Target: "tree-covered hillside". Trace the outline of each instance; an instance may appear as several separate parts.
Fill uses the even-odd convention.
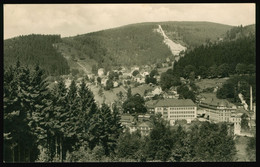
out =
[[[230,101],[236,102],[240,99],[237,99],[237,94],[242,92],[244,96],[247,101],[249,100],[249,85],[253,86],[253,93],[255,90],[255,82],[251,81],[255,79],[256,67],[256,53],[255,32],[254,25],[244,27],[238,26],[239,27],[234,27],[227,32],[221,41],[217,41],[213,43],[208,40],[208,43],[195,48],[192,50],[186,51],[184,57],[181,57],[179,61],[174,63],[173,70],[169,70],[161,75],[161,85],[164,90],[173,86],[179,86],[179,77],[183,77],[187,79],[192,82],[197,78],[222,78],[237,75],[242,77],[236,81],[231,80],[232,84],[227,83],[223,88],[219,90],[218,97],[221,98],[230,98]],[[235,84],[237,86],[239,80],[245,80],[246,84],[243,88],[239,88],[237,92],[232,92]],[[248,80],[247,75],[249,78]]]
[[[76,37],[63,38],[62,41],[69,47],[75,48],[80,54],[77,59],[83,60],[86,58],[91,58],[97,62],[102,67],[116,66],[123,65],[127,66],[136,65],[151,64],[161,62],[172,55],[168,47],[163,42],[163,37],[154,29],[158,29],[158,25],[161,25],[167,36],[174,41],[191,48],[204,44],[207,41],[215,41],[226,33],[232,26],[225,25],[207,22],[149,22],[147,23],[141,23],[133,24],[111,29],[75,36]]]
[[[192,48],[197,47],[207,42],[207,41],[211,41],[213,42],[219,40],[219,39],[224,37],[225,33],[230,29],[233,27],[231,26],[222,24],[207,22],[162,22],[161,24],[162,28],[165,32],[166,35],[172,40],[182,43],[188,47],[192,49]]]
[[[115,66],[120,65],[124,65],[128,66],[133,65],[140,65],[152,63],[156,63],[158,61],[162,61],[171,55],[171,53],[167,46],[163,42],[163,37],[158,33],[153,30],[159,27],[155,24],[153,25],[131,25],[113,29],[105,30],[101,31],[73,37],[69,38],[64,38],[63,41],[64,43],[77,49],[83,51],[82,59],[84,59],[84,56],[89,57],[95,60],[103,66],[111,65]]]
[[[255,34],[255,24],[251,24],[253,25],[249,25],[244,27],[242,25],[240,26],[234,27],[226,32],[225,36],[225,40],[235,40],[241,38],[250,36],[254,36]]]
[[[58,75],[67,74],[69,71],[69,67],[66,60],[56,49],[53,44],[61,41],[60,35],[39,35],[31,34],[33,35],[21,36],[5,40],[4,41],[4,68],[8,67],[9,65],[13,65],[18,60],[23,64],[27,65],[30,67],[38,63],[46,72],[47,75]]]
[[[227,67],[227,73],[231,74],[238,73],[248,73],[247,68],[248,67],[249,73],[254,73],[256,53],[255,52],[255,36],[250,36],[248,37],[240,38],[234,41],[226,41],[205,46],[200,46],[189,52],[176,63],[174,67],[174,71],[177,72],[184,77],[188,77],[192,71],[197,75],[200,75],[206,77],[210,77],[219,76],[212,73],[222,71],[216,68],[221,67]]]
[[[32,35],[22,36],[10,39],[4,40],[4,63],[6,67],[19,59],[22,64],[27,64],[31,67],[31,64],[39,63],[42,68],[47,71],[47,74],[56,75],[65,74],[69,73],[69,69],[77,69],[87,71],[94,65],[100,67],[104,67],[107,71],[114,67],[121,66],[127,66],[153,64],[166,61],[166,58],[173,56],[167,45],[163,41],[163,36],[154,30],[158,29],[158,25],[161,25],[167,36],[171,39],[191,49],[208,41],[215,41],[228,31],[231,27],[231,26],[207,22],[147,22],[128,25],[116,28],[104,30],[76,36],[63,38],[61,39],[59,35]]]

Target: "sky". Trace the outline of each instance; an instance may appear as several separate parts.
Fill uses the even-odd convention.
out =
[[[87,33],[121,26],[134,23],[147,22],[172,21],[206,21],[226,24],[234,26],[255,24],[255,3],[239,3],[195,4],[184,4],[164,3],[162,4],[4,4],[4,39],[6,39],[21,35],[36,34],[59,34],[63,37],[73,36]]]

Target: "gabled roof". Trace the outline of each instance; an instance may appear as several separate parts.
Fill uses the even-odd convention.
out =
[[[148,114],[144,114],[146,115],[138,115],[138,118],[150,118],[152,116]]]
[[[196,106],[194,102],[192,100],[188,99],[165,99],[163,100],[159,100],[155,105],[155,107],[181,107],[192,106]]]
[[[146,89],[147,90],[149,91],[152,90],[152,87],[146,84],[142,84],[144,85],[141,85],[137,87],[131,89],[133,95],[134,94],[138,93],[143,96]]]
[[[150,127],[151,128],[152,127],[152,123],[150,122],[143,122],[139,124],[136,126],[141,127]]]
[[[132,122],[134,118],[133,116],[129,115],[121,115],[121,121],[128,121]]]
[[[145,102],[145,106],[150,107],[154,107],[155,105],[158,101],[159,100],[152,100]]]

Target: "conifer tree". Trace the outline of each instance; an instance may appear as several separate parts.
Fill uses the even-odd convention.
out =
[[[39,153],[37,147],[37,135],[35,134],[35,130],[31,124],[32,119],[30,118],[33,113],[33,111],[30,106],[32,103],[31,97],[33,97],[30,91],[32,85],[30,83],[30,71],[28,67],[21,67],[19,60],[16,64],[15,68],[10,67],[5,73],[4,82],[4,133],[8,135],[9,141],[5,143],[5,157],[4,157],[6,161],[17,162],[29,162],[34,161]]]
[[[85,82],[85,80],[82,80],[79,87],[78,92],[78,108],[79,112],[78,117],[79,128],[81,129],[81,136],[79,137],[81,141],[81,142],[86,141],[90,144],[91,145],[89,142],[93,141],[92,140],[92,138],[89,131],[90,131],[90,128],[91,124],[95,124],[95,121],[94,114],[97,112],[98,108],[95,102],[94,96],[92,92],[87,86]]]
[[[173,140],[170,135],[171,135],[169,124],[169,123],[164,120],[161,118],[161,114],[159,114],[154,116],[153,115],[152,120],[153,126],[149,136],[149,140],[148,141],[146,150],[147,154],[147,156],[153,159],[165,161],[168,159],[171,153],[171,151]]]
[[[90,131],[90,140],[91,138],[90,145],[91,149],[92,149],[97,145],[101,145],[104,149],[107,156],[114,152],[116,145],[117,140],[121,131],[121,128],[118,115],[118,111],[114,108],[114,112],[113,115],[110,109],[107,105],[103,103],[101,107],[98,111],[99,112],[95,113],[93,118],[91,122]]]
[[[50,138],[50,146],[52,147],[51,151],[52,159],[54,155],[56,159],[61,159],[62,162],[66,149],[62,147],[65,145],[63,144],[67,133],[69,128],[69,114],[67,110],[67,104],[66,100],[67,94],[67,89],[63,80],[59,80],[57,85],[58,86],[54,87],[53,94],[53,109],[51,115],[48,115],[50,120],[51,120],[50,125],[52,125],[49,130]],[[59,154],[58,155],[58,150],[60,150]]]

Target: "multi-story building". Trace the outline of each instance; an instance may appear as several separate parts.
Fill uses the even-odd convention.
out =
[[[213,94],[209,93],[205,93],[204,96],[205,97],[204,100],[200,101],[199,106],[205,110],[207,115],[209,119],[210,120],[214,122],[229,122],[230,116],[231,118],[231,113],[235,112],[237,108],[235,105],[229,102],[225,99],[219,99]]]
[[[147,121],[143,121],[145,122],[140,122],[137,124],[133,124],[128,127],[130,133],[132,133],[138,130],[139,130],[142,136],[147,136],[150,132],[152,128],[152,126],[151,122]]]
[[[139,115],[138,116],[138,121],[142,121],[141,122],[145,121],[149,121],[151,116],[150,114],[143,114],[145,115],[141,114]]]
[[[142,136],[147,136],[150,132],[152,128],[152,126],[150,122],[148,120],[147,122],[143,122],[138,125],[137,127],[140,131]]]
[[[165,99],[163,100],[158,100],[157,103],[154,104],[154,110],[155,114],[160,113],[161,113],[163,118],[166,120],[170,121],[170,125],[174,125],[175,121],[178,120],[185,120],[189,123],[196,118],[197,113],[197,107],[195,103],[192,100],[188,99]]]
[[[145,101],[145,105],[147,109],[147,112],[150,114],[154,114],[155,112],[155,104],[159,101],[157,100],[151,100],[146,102]]]
[[[130,126],[134,123],[134,117],[129,114],[122,114],[121,116],[121,120],[120,121],[122,126],[126,128]]]
[[[234,127],[234,135],[240,135],[241,131],[241,117],[243,113],[232,113],[229,119],[229,122],[232,123],[233,123]]]

